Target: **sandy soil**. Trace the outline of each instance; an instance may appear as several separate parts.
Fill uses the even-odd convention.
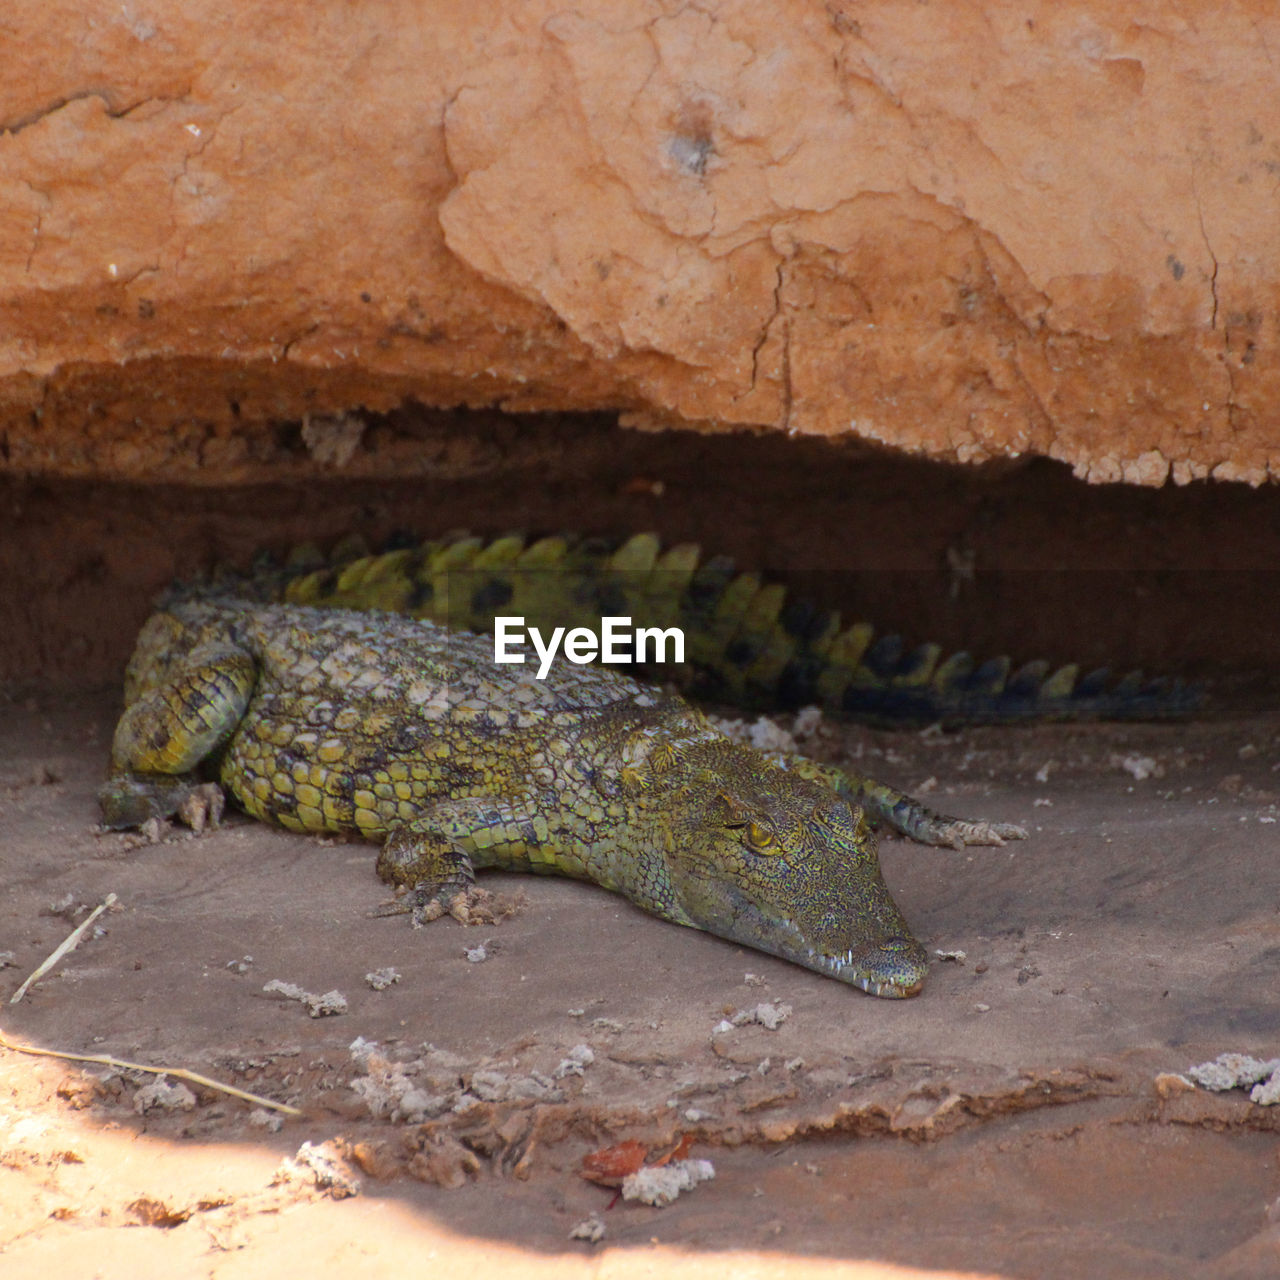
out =
[[[0,710],[0,949],[13,952],[0,976],[7,997],[93,904],[118,895],[101,928],[1,1020],[13,1041],[193,1070],[301,1109],[273,1130],[242,1101],[193,1085],[190,1109],[165,1109],[148,1076],[0,1052],[0,1268],[8,1278],[43,1275],[262,1277],[290,1273],[387,1275],[446,1265],[445,1275],[895,1276],[970,1273],[1008,1277],[1259,1277],[1280,1275],[1280,1109],[1157,1079],[1228,1051],[1280,1056],[1280,719],[1239,706],[1193,726],[1055,727],[942,735],[830,730],[817,745],[958,814],[1027,822],[1027,843],[955,854],[884,840],[886,878],[928,948],[965,955],[936,963],[920,999],[883,1002],[780,962],[652,919],[591,885],[494,875],[488,882],[519,909],[502,923],[466,930],[446,919],[422,931],[369,913],[385,898],[369,847],[295,837],[236,818],[201,838],[171,830],[157,843],[96,831],[94,802],[115,707],[112,694],[22,699]],[[578,1175],[584,1154],[631,1137],[659,1149],[683,1132],[717,1175],[664,1209],[622,1202]],[[303,1005],[262,991],[272,978],[347,997],[345,1014],[312,1019]],[[762,1003],[791,1007],[778,1027],[716,1025]],[[303,1143],[329,1144],[336,1184],[294,1159]],[[600,1244],[569,1240],[570,1228],[596,1214],[608,1232]],[[401,980],[375,991],[364,975],[389,966]],[[593,1051],[580,1073],[564,1064],[579,1044]],[[379,1046],[373,1058],[350,1051],[358,1036]]]

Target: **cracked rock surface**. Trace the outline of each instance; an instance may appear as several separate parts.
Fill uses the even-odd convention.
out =
[[[633,425],[749,428],[858,438],[949,460],[1051,455],[1091,480],[1157,484],[1209,476],[1261,483],[1279,460],[1267,410],[1278,392],[1276,295],[1280,236],[1272,205],[1280,139],[1271,50],[1280,47],[1280,18],[1224,7],[1153,0],[1134,15],[1080,0],[946,12],[915,4],[582,3],[330,5],[317,14],[280,0],[230,7],[205,0],[147,0],[92,16],[82,6],[13,0],[5,33],[24,54],[0,93],[0,467],[30,473],[234,481],[269,475],[280,460],[272,423],[305,420],[316,466],[344,466],[362,446],[344,411],[403,404],[620,412]]]

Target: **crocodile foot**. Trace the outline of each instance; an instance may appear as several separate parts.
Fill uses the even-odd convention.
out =
[[[975,821],[952,818],[930,813],[929,819],[911,832],[915,839],[934,846],[947,846],[957,849],[972,845],[1000,846],[1011,840],[1019,840],[1027,838],[1028,833],[1025,827],[1010,823]]]

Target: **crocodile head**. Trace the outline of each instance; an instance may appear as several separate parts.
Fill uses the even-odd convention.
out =
[[[685,783],[670,796],[665,818],[669,884],[687,923],[849,983],[878,997],[901,998],[919,993],[927,971],[927,953],[914,938],[882,879],[875,838],[858,810],[824,784],[783,770],[755,750],[722,742],[711,747],[704,760],[685,759]]]

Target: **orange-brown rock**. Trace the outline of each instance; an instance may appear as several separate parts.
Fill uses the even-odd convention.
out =
[[[912,0],[670,3],[404,0],[129,0],[103,7],[58,0],[8,0],[0,119],[0,465],[19,472],[237,479],[271,472],[274,422],[402,403],[622,411],[627,422],[848,435],[962,462],[1037,452],[1065,460],[1091,479],[1158,483],[1210,475],[1260,482],[1279,466],[1277,336],[1280,15],[1268,4],[1160,0],[1115,7],[1088,0],[929,5]],[[367,446],[340,430],[320,434],[335,466]]]

